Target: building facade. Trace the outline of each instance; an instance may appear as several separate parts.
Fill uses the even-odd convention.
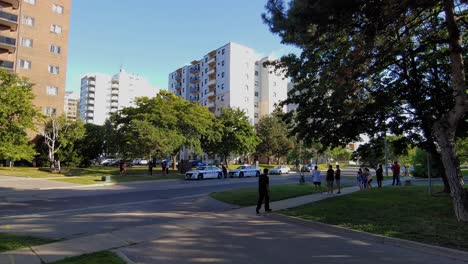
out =
[[[216,115],[220,114],[222,108],[238,108],[244,111],[252,124],[256,124],[262,116],[272,113],[276,104],[287,98],[287,89],[288,81],[282,74],[271,73],[272,69],[263,66],[263,63],[273,58],[261,58],[253,49],[231,42],[206,54],[199,59],[192,61],[191,65],[184,66],[169,74],[169,91],[191,102],[197,102],[202,106],[206,107]]]
[[[73,121],[73,122],[78,120],[79,118],[79,103],[80,99],[78,94],[74,92],[66,92],[65,94],[64,113],[68,121]]]
[[[43,114],[62,114],[64,110],[64,103],[69,32],[71,0],[0,0],[0,68],[28,78],[30,82],[34,84],[33,91],[35,95],[34,104],[40,109]]]
[[[80,107],[80,118],[85,123],[90,123],[99,125],[103,125],[106,119],[110,118],[110,114],[118,111],[125,107],[130,107],[134,106],[135,97],[147,97],[151,98],[156,96],[160,89],[150,85],[147,80],[136,75],[126,73],[123,69],[119,73],[113,76],[99,73],[91,74],[87,74],[81,78]]]

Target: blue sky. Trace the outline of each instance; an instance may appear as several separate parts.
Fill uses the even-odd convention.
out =
[[[261,18],[266,0],[165,0],[72,0],[72,7],[66,90],[79,92],[80,79],[83,74],[97,72],[111,74],[117,73],[121,65],[127,72],[138,74],[160,88],[167,89],[168,74],[179,67],[231,41],[253,48],[261,55],[280,55],[293,51],[294,47],[282,45],[278,36],[271,34]]]

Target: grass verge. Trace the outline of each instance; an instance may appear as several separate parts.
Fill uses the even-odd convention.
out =
[[[126,262],[122,260],[122,259],[112,252],[108,251],[101,251],[95,253],[87,254],[75,257],[67,258],[63,260],[51,263],[49,264],[125,264]]]
[[[239,189],[220,192],[215,192],[210,194],[211,197],[218,200],[226,203],[233,204],[241,206],[249,206],[256,205],[258,197],[258,188],[243,188]],[[282,200],[311,194],[315,193],[314,184],[285,184],[283,185],[274,185],[270,186],[270,202]],[[327,191],[326,187],[322,186],[322,191],[326,192]],[[347,186],[342,186],[342,188],[349,187],[349,185],[345,185]]]
[[[19,235],[0,233],[0,252],[10,251],[13,250],[34,246],[56,242],[55,240],[48,239],[30,236]]]
[[[427,192],[427,186],[407,186],[405,187],[389,187],[381,189],[373,189],[344,196],[340,196],[281,211],[280,213],[301,218],[387,236],[464,250],[468,251],[468,225],[458,223],[455,218],[450,197],[444,194],[439,194],[430,197]]]

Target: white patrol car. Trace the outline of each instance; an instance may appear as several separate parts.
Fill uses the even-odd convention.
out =
[[[256,177],[260,176],[261,170],[255,166],[247,165],[242,165],[235,169],[229,171],[229,177],[233,178],[234,177],[240,177],[238,178],[247,177]]]
[[[202,180],[208,178],[216,178],[220,179],[223,178],[222,170],[219,168],[215,166],[202,166],[198,167],[194,170],[187,171],[185,175],[186,175],[185,179],[189,180],[190,179],[195,179]]]

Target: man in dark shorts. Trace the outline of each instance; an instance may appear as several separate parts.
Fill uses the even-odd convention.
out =
[[[379,189],[380,188],[382,188],[383,175],[383,171],[382,164],[379,164],[378,169],[376,171],[376,176]]]
[[[327,170],[327,174],[326,178],[327,182],[328,194],[333,194],[333,190],[334,174],[334,170],[332,169],[332,165],[329,165],[329,169]]]
[[[256,211],[257,215],[258,213],[259,215],[263,200],[265,204],[265,211],[268,212],[272,211],[269,206],[269,192],[270,194],[269,184],[268,169],[265,168],[263,171],[263,174],[260,175],[258,180],[259,196]]]
[[[338,194],[342,193],[341,192],[340,180],[341,178],[341,171],[339,165],[336,165],[335,176],[335,183],[338,189],[337,195]]]

